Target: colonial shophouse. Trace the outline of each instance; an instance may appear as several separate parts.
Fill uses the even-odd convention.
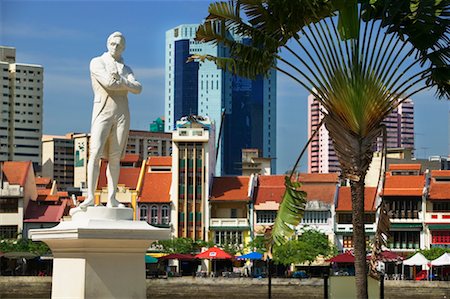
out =
[[[171,206],[170,195],[170,191],[172,179],[172,157],[149,157],[147,161],[143,172],[138,183],[140,192],[138,199],[138,215],[137,219],[148,222],[150,224],[157,227],[170,227],[171,218],[170,217]]]
[[[347,251],[353,249],[353,236],[352,213],[352,203],[350,186],[341,186],[339,189],[337,203],[335,207],[335,214],[336,212],[335,220],[336,222],[334,231],[335,237],[335,241],[339,251]],[[376,230],[376,214],[375,216],[377,197],[376,187],[366,187],[364,195],[364,210],[365,212],[364,223],[367,244],[373,237]]]
[[[209,239],[218,245],[223,245],[227,244],[238,248],[242,248],[250,241],[252,228],[250,219],[253,196],[255,178],[252,174],[251,176],[236,176],[214,177],[211,195],[209,200],[210,212]]]
[[[387,173],[384,189],[381,194],[384,200],[388,205],[388,209],[391,215],[391,237],[390,246],[391,250],[399,252],[407,253],[426,248],[426,239],[424,227],[424,213],[426,204],[425,197],[425,193],[426,175],[422,172],[420,164],[391,164]]]
[[[450,171],[446,170],[436,170],[431,171],[429,189],[426,203],[425,216],[425,231],[426,233],[425,244],[427,248],[442,247],[450,248]]]

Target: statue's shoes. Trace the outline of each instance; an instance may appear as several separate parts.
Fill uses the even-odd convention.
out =
[[[113,200],[115,201],[108,201],[106,205],[106,207],[111,208],[115,207],[120,208],[124,208],[125,206],[125,205],[121,203],[117,200]]]

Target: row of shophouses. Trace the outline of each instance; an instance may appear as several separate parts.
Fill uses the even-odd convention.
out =
[[[259,175],[214,177],[213,172],[215,158],[210,126],[206,122],[187,121],[179,123],[173,134],[173,151],[170,157],[150,157],[144,160],[137,155],[128,155],[122,160],[117,199],[134,210],[135,220],[146,221],[153,226],[170,228],[174,237],[186,237],[198,240],[213,241],[216,245],[232,244],[243,247],[273,224],[284,192],[284,175]],[[382,200],[388,204],[391,220],[391,235],[389,245],[391,250],[402,253],[433,247],[450,247],[450,171],[422,169],[421,164],[391,164],[387,171],[383,188],[365,187],[365,228],[368,241],[374,236],[378,217],[377,208]],[[2,162],[0,208],[0,232],[2,238],[27,237],[29,229],[51,227],[62,221],[69,221],[68,210],[82,200],[84,196],[58,191],[51,179],[34,177],[31,162]],[[294,178],[302,182],[302,189],[307,192],[306,212],[297,230],[300,234],[302,229],[315,228],[325,233],[340,251],[351,250],[353,246],[351,200],[350,188],[341,182],[337,174],[299,174]],[[107,162],[103,162],[96,195],[97,204],[105,203],[107,197],[106,178],[104,171]]]

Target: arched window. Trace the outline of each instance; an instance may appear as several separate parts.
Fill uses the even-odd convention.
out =
[[[156,205],[152,205],[151,208],[151,224],[157,224],[158,222],[158,207]]]
[[[163,205],[161,209],[161,216],[162,224],[169,224],[169,218],[170,220],[169,213],[169,206],[167,205]]]
[[[141,205],[139,211],[140,209],[140,220],[143,221],[148,221],[148,209],[147,205]]]

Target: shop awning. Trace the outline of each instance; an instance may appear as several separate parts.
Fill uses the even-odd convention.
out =
[[[428,228],[431,230],[450,230],[450,224],[428,224]]]
[[[422,223],[391,223],[391,229],[414,229],[421,230],[422,228]]]
[[[157,261],[159,260],[149,255],[146,255],[145,258],[145,263],[147,264],[151,264],[159,262]]]

